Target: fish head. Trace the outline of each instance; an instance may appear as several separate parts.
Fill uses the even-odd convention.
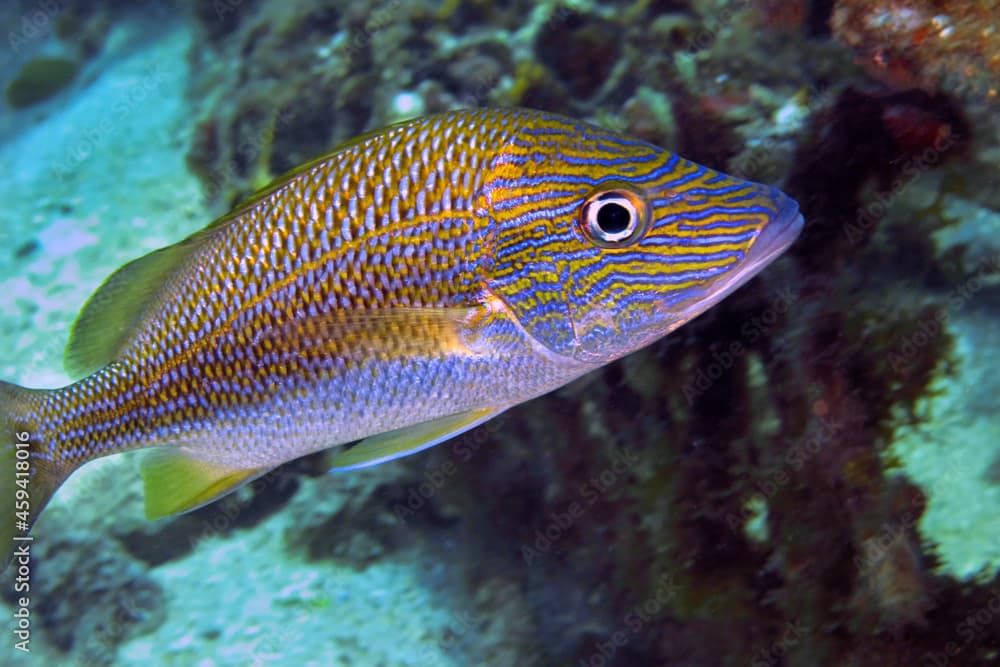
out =
[[[653,145],[573,121],[549,120],[513,141],[504,159],[499,160],[489,184],[489,208],[495,235],[488,288],[503,300],[524,329],[551,352],[598,366],[641,348],[693,319],[750,279],[785,250],[797,236],[803,224],[796,202],[775,188],[740,179],[703,167]]]

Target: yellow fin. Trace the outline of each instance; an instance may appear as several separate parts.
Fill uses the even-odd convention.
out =
[[[148,518],[154,519],[194,510],[223,496],[252,480],[268,472],[269,468],[240,469],[203,461],[189,455],[175,448],[163,447],[150,450],[142,459],[140,469],[145,488],[145,510]]]
[[[157,303],[162,289],[175,270],[179,268],[190,255],[198,250],[213,231],[220,228],[233,219],[231,214],[216,220],[203,229],[175,244],[156,250],[117,269],[88,299],[74,322],[64,357],[64,368],[73,379],[79,379],[113,362],[135,334],[143,319]]]
[[[436,419],[369,437],[351,447],[340,450],[333,458],[331,471],[346,471],[372,466],[422,451],[471,429],[501,413],[505,408],[490,408],[463,412]]]

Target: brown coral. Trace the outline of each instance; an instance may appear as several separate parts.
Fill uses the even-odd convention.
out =
[[[997,99],[1000,73],[1000,35],[994,19],[1000,7],[998,0],[948,0],[933,2],[929,0],[892,0],[876,2],[840,0],[833,11],[832,22],[834,35],[855,49],[861,60],[875,76],[892,86],[905,87],[915,85]]]

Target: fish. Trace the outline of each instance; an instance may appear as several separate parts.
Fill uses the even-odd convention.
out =
[[[64,363],[73,383],[58,389],[31,389],[0,381],[0,540],[13,549],[63,482],[80,466],[99,457],[140,449],[146,516],[154,519],[192,511],[293,459],[329,448],[332,470],[355,470],[422,451],[654,342],[710,308],[784,253],[804,224],[797,203],[778,189],[714,171],[647,142],[553,113],[509,107],[454,111],[412,120],[360,136],[278,178],[228,213],[181,241],[132,261],[115,271],[85,303],[71,330]]]

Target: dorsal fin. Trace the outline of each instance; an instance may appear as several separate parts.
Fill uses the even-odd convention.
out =
[[[111,274],[86,302],[73,324],[64,358],[64,368],[74,380],[88,375],[118,359],[120,352],[131,339],[144,316],[156,302],[161,289],[173,273],[186,259],[200,248],[213,232],[234,219],[233,213],[213,221],[210,225],[175,244],[159,249],[126,264]]]
[[[337,154],[396,128],[410,124],[416,121],[405,121],[385,128],[360,135],[281,175],[203,229],[175,244],[155,251],[126,264],[113,273],[86,302],[72,328],[64,359],[65,370],[74,380],[84,377],[118,359],[151,306],[156,304],[161,288],[173,273],[212,233],[244,215],[247,211],[297,177]]]
[[[90,297],[74,322],[65,354],[64,367],[73,380],[88,375],[112,362],[132,335],[136,325],[146,311],[148,305],[180,259],[176,246],[169,246],[130,262],[115,271]]]

